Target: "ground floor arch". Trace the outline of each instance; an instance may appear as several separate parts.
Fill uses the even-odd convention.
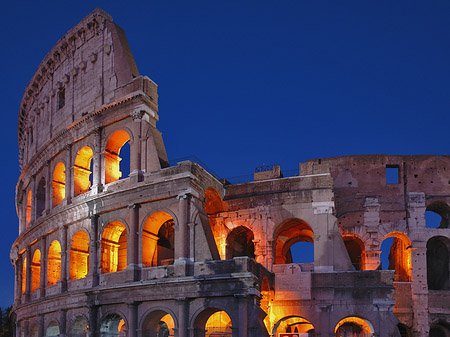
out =
[[[163,310],[156,310],[147,314],[143,322],[141,330],[142,330],[142,337],[173,337],[175,334],[175,323],[174,319],[171,314]]]
[[[60,335],[60,331],[58,323],[55,321],[51,321],[47,327],[45,336],[47,337],[54,336],[58,336]]]
[[[368,320],[354,316],[346,317],[339,321],[335,328],[335,337],[370,337],[374,333],[374,329],[372,325]]]
[[[71,337],[86,337],[88,332],[89,326],[88,321],[86,317],[80,315],[75,318],[71,325],[69,335]]]
[[[126,324],[124,320],[120,315],[116,314],[108,314],[102,321],[100,328],[100,337],[115,337],[117,336],[122,337],[127,337],[127,329]]]
[[[272,332],[274,336],[278,336],[283,333],[298,333],[307,334],[307,336],[314,336],[315,329],[312,323],[306,319],[300,316],[286,316],[278,321],[275,325]]]
[[[232,330],[233,326],[232,321],[230,317],[227,312],[216,308],[209,308],[202,311],[196,318],[194,324],[194,337],[232,337]]]
[[[426,255],[427,259],[427,276],[428,288],[431,290],[448,290],[450,287],[449,281],[450,259],[449,249],[450,245],[450,241],[448,238],[441,236],[436,236],[428,240],[427,245],[427,251]]]

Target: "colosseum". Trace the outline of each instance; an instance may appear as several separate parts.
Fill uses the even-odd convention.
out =
[[[450,156],[363,155],[316,159],[300,163],[296,174],[284,178],[279,166],[262,167],[254,172],[253,181],[237,184],[218,179],[195,161],[182,161],[170,166],[158,125],[158,86],[149,78],[139,74],[123,30],[103,11],[98,8],[62,37],[44,59],[27,86],[20,106],[18,132],[21,173],[16,189],[16,206],[19,219],[19,234],[11,249],[11,261],[15,270],[15,289],[13,311],[16,337],[68,336],[191,337],[261,337],[265,336],[288,337],[313,336],[450,337],[449,251],[450,247]],[[290,249],[300,243],[314,251],[310,262],[299,262]],[[381,266],[382,242],[390,239],[389,266]],[[440,224],[425,220],[428,213],[440,215]]]

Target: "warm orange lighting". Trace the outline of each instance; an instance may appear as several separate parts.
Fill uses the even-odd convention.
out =
[[[395,281],[402,282],[407,282],[411,280],[411,249],[407,249],[412,245],[409,239],[405,234],[396,232],[397,233],[392,233],[387,237],[394,237],[394,240],[390,249],[389,258],[389,265],[388,269],[395,270]]]
[[[130,140],[128,133],[122,130],[120,130],[113,133],[110,137],[106,145],[105,152],[105,183],[107,184],[118,180],[122,177],[122,173],[120,169],[120,163],[122,159],[119,155],[120,151],[124,144]]]
[[[80,279],[86,277],[89,271],[89,238],[86,232],[80,230],[73,235],[70,251],[70,279]]]
[[[276,329],[277,335],[283,333],[303,333],[314,332],[314,326],[307,320],[301,317],[297,316],[293,316],[291,317],[287,317],[280,320]]]
[[[284,221],[278,228],[276,232],[275,241],[275,264],[287,264],[292,263],[292,257],[290,249],[292,245],[298,242],[307,242],[314,243],[313,237],[314,233],[311,228],[307,223],[300,219],[292,218]]]
[[[125,331],[126,331],[126,327],[125,322],[122,318],[119,323],[118,328],[119,336],[126,336]]]
[[[54,207],[60,204],[65,197],[65,167],[64,163],[60,162],[55,166],[55,167],[53,175],[52,186],[52,206]]]
[[[101,258],[102,272],[107,273],[125,270],[127,263],[127,231],[125,227],[121,222],[113,221],[107,225],[103,231],[101,244],[102,249]]]
[[[32,292],[38,289],[40,285],[40,280],[41,260],[41,253],[39,249],[37,249],[34,254],[32,259],[31,268],[31,290]]]
[[[218,311],[211,315],[208,319],[205,326],[206,333],[205,334],[206,337],[227,336],[231,336],[232,330],[232,326],[231,319],[225,311]]]
[[[22,293],[25,293],[26,287],[27,268],[27,260],[25,256],[23,260],[22,275]]]
[[[61,274],[61,247],[58,241],[54,240],[51,244],[48,253],[47,283],[48,286],[54,285],[60,280]]]
[[[93,157],[93,152],[91,148],[87,146],[85,146],[78,151],[75,161],[74,166],[74,194],[75,196],[88,191],[91,185],[90,181],[91,169],[90,169],[92,157]]]
[[[144,225],[142,238],[143,242],[143,265],[147,267],[172,264],[174,260],[174,222],[172,217],[168,213],[162,212],[157,212],[148,217]]]
[[[31,216],[32,202],[32,194],[31,190],[29,190],[27,195],[26,212],[26,224],[28,229],[29,225],[29,224],[31,220]]]
[[[373,328],[369,322],[361,318],[357,317],[348,317],[343,319],[336,325],[335,330],[336,337],[343,337],[351,335],[359,337],[369,337],[373,332]]]

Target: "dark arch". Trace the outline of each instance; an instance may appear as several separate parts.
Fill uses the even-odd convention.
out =
[[[275,264],[288,264],[292,262],[291,246],[298,242],[305,242],[314,243],[313,237],[314,233],[311,227],[304,221],[300,219],[296,218],[291,218],[282,222],[274,233],[275,249]]]
[[[441,236],[437,236],[432,238],[428,240],[427,245],[427,274],[428,288],[431,290],[449,290],[449,239]]]
[[[437,201],[432,203],[426,208],[426,212],[432,212],[438,214],[441,218],[440,224],[437,227],[437,224],[430,224],[426,223],[426,227],[429,228],[449,228],[450,218],[450,207],[447,203],[439,201]]]
[[[147,314],[145,317],[141,328],[143,336],[149,336],[166,337],[173,336],[176,326],[174,317],[169,313],[163,310],[154,310]]]
[[[349,256],[352,264],[355,270],[364,270],[364,256],[363,254],[365,250],[363,241],[357,237],[353,235],[347,235],[343,237],[343,238],[346,249]]]
[[[229,259],[236,257],[243,256],[247,256],[255,259],[254,242],[253,244],[254,236],[253,232],[249,229],[243,226],[240,226],[233,229],[229,234],[227,238],[227,245],[226,258]]]
[[[45,209],[46,189],[46,182],[44,177],[42,177],[39,182],[36,192],[36,216],[37,218],[41,216]]]

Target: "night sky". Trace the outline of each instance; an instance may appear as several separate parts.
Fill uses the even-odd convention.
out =
[[[18,224],[14,202],[15,185],[18,178],[17,115],[24,90],[44,56],[64,34],[97,7],[105,9],[125,31],[141,75],[148,76],[159,85],[159,127],[163,135],[169,159],[174,160],[188,156],[197,156],[221,177],[250,176],[256,167],[266,164],[280,164],[283,170],[297,169],[298,163],[309,159],[354,154],[449,154],[450,106],[450,1],[444,1],[249,1],[111,1],[10,1],[2,3],[0,14],[1,51],[0,55],[1,79],[3,155],[1,203],[4,229],[0,241],[0,266],[2,270],[0,293],[0,306],[5,307],[12,303],[14,274],[9,259],[9,250],[18,233]]]

